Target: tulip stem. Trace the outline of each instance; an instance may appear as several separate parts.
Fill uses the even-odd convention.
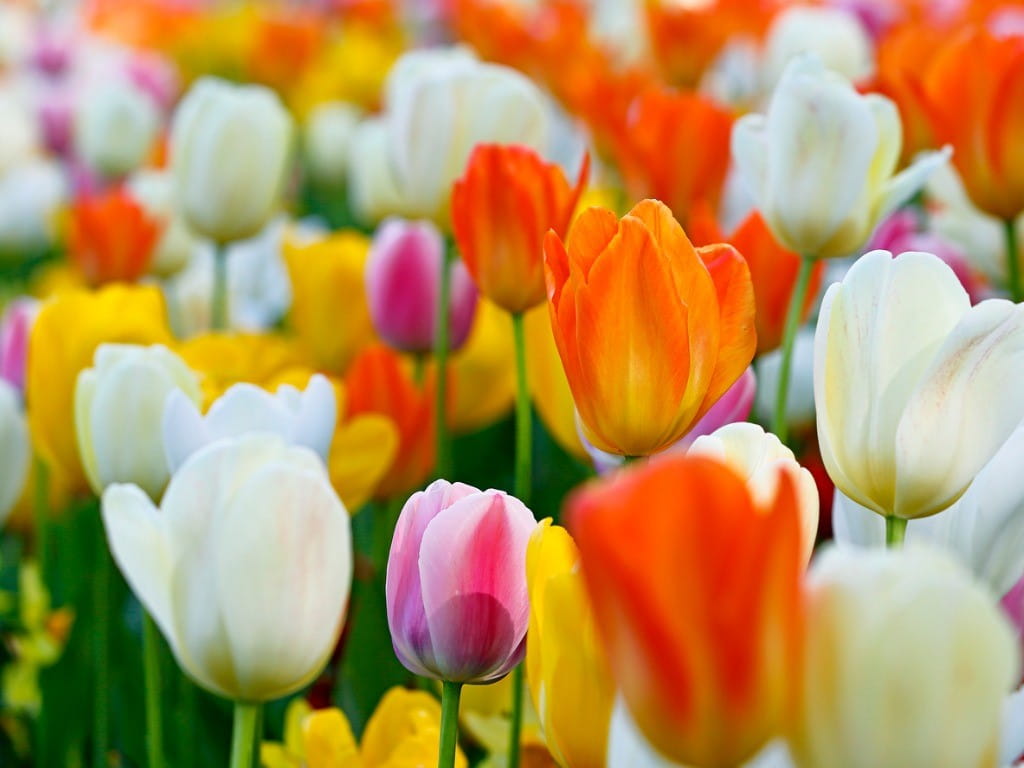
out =
[[[906,519],[893,516],[885,517],[886,541],[886,547],[898,549],[902,547],[904,541],[906,529],[908,521]]]
[[[522,724],[524,669],[522,662],[513,669],[511,674],[512,696],[512,709],[510,719],[510,731],[508,753],[507,768],[519,768]]]
[[[1004,222],[1004,228],[1006,248],[1008,287],[1011,298],[1014,303],[1018,303],[1024,300],[1024,287],[1021,282],[1020,257],[1018,239],[1015,220],[1007,218]]]
[[[228,254],[226,246],[222,244],[216,244],[214,250],[214,278],[211,308],[211,330],[218,331],[228,330]]]
[[[781,442],[785,443],[787,438],[787,423],[786,414],[794,344],[807,294],[814,261],[805,255],[801,260],[796,283],[792,292],[786,318],[781,352],[782,356],[777,386],[776,399],[772,423],[772,430]]]
[[[457,731],[459,708],[462,684],[457,682],[443,681],[442,686],[441,706],[442,712],[441,716],[440,737],[438,757],[438,768],[453,768],[457,749]]]
[[[531,494],[532,439],[531,406],[527,375],[526,346],[524,314],[515,312],[512,316],[516,362],[516,435],[514,493],[524,504],[529,505]]]
[[[93,731],[93,765],[97,768],[106,768],[109,733],[108,702],[109,691],[109,641],[110,611],[110,581],[111,569],[104,526],[102,522],[98,520],[94,567],[92,576],[94,623],[93,632],[94,678]]]
[[[262,705],[258,703],[252,703],[236,701],[234,707],[233,730],[230,763],[230,768],[256,768],[257,745],[258,731],[260,726]]]
[[[162,690],[160,659],[159,632],[153,619],[147,611],[143,610],[143,649],[147,756],[149,768],[164,768],[163,747],[163,726],[161,714]]]
[[[436,469],[438,477],[450,479],[452,468],[451,448],[447,420],[447,376],[449,345],[449,324],[451,293],[451,272],[452,248],[448,247],[441,261],[441,272],[439,284],[439,295],[435,333],[435,347],[434,351],[436,364],[435,401]]]
[[[48,564],[49,512],[48,506],[49,498],[48,468],[46,463],[37,455],[34,460],[35,464],[35,482],[33,490],[33,511],[35,530],[35,551],[36,559],[42,579],[46,584]]]

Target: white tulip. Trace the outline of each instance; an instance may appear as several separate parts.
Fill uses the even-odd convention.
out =
[[[874,71],[874,54],[872,42],[865,28],[856,16],[840,8],[828,7],[792,6],[777,14],[768,31],[765,46],[763,69],[769,89],[777,83],[787,65],[795,55],[807,52],[816,54],[827,68],[852,81],[857,81],[871,76]]]
[[[274,394],[249,383],[235,384],[213,403],[204,416],[195,403],[179,391],[167,399],[162,418],[163,449],[171,472],[177,472],[190,456],[212,442],[253,432],[266,432],[275,434],[289,444],[305,446],[315,452],[326,462],[336,422],[336,399],[333,387],[324,376],[317,374],[311,377],[305,390],[301,391],[290,385],[281,385]]]
[[[83,370],[78,377],[75,389],[75,422],[79,451],[87,478],[97,495],[112,483],[134,483],[155,500],[159,499],[170,478],[161,437],[164,409],[168,397],[174,392],[189,402],[199,403],[201,395],[198,379],[184,361],[164,346],[156,345],[148,347],[125,344],[102,344],[96,349],[92,368]]]
[[[0,253],[21,254],[34,252],[45,248],[54,242],[57,234],[58,213],[68,197],[68,186],[59,163],[51,160],[35,159],[18,165],[5,174],[0,174]]]
[[[736,122],[732,135],[732,155],[760,210],[778,240],[791,249],[808,257],[823,258],[849,255],[863,245],[879,221],[912,196],[922,186],[931,172],[948,158],[948,150],[924,155],[908,168],[894,176],[903,137],[897,109],[889,99],[876,94],[860,95],[848,81],[827,69],[814,54],[800,54],[789,63],[773,95],[766,115],[748,114]]]
[[[31,448],[25,415],[22,411],[18,392],[4,380],[0,379],[0,526],[4,522],[21,495],[27,479],[31,454]]]
[[[116,178],[125,176],[138,168],[144,163],[152,149],[160,127],[160,115],[157,106],[149,95],[126,79],[114,79],[97,87],[84,98],[75,117],[75,145],[78,154],[89,168],[107,177]]]
[[[354,105],[344,102],[327,102],[316,107],[309,116],[305,126],[304,140],[307,162],[312,178],[318,183],[328,186],[342,186],[347,178],[352,139],[363,113]]]
[[[170,145],[171,167],[178,204],[190,228],[197,233],[220,243],[252,237],[263,228],[277,208],[288,168],[293,122],[275,93],[259,85],[238,86],[207,76],[193,85],[178,107],[173,120]]]
[[[894,258],[886,251],[874,251],[857,260],[841,283],[832,284],[823,300],[815,336],[815,395],[819,443],[826,469],[840,491],[882,515],[909,519],[930,516],[948,507],[959,498],[1024,417],[1024,389],[1007,384],[1024,378],[1024,305],[990,299],[974,306],[952,270],[933,254],[906,253]]]
[[[172,180],[168,171],[154,170],[138,171],[129,179],[128,186],[133,196],[145,209],[149,215],[163,224],[162,234],[155,247],[149,271],[160,277],[168,277],[178,272],[188,264],[196,248],[197,240],[174,207]]]
[[[383,118],[373,117],[362,121],[355,129],[351,138],[348,162],[349,205],[357,218],[367,224],[375,224],[392,215],[406,216],[411,210],[403,199],[390,166],[388,131]]]
[[[0,166],[0,177],[18,165],[40,155],[40,139],[35,118],[13,91],[6,88],[0,91]]]
[[[786,405],[786,422],[792,430],[804,430],[812,428],[815,423],[814,384],[814,330],[810,328],[801,328],[796,335],[793,348],[791,374]],[[766,423],[772,419],[776,402],[782,352],[780,348],[756,358],[755,365],[758,384],[755,396],[754,411],[759,421]]]
[[[174,475],[159,509],[134,485],[112,485],[103,495],[102,514],[112,554],[129,585],[159,626],[183,670],[206,690],[236,700],[256,703],[282,697],[307,685],[319,674],[337,642],[349,594],[353,563],[348,513],[332,489],[322,460],[306,448],[287,445],[276,436],[262,434],[215,442],[198,452]]]

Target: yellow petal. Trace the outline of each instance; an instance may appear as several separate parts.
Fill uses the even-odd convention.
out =
[[[575,406],[552,333],[550,314],[545,304],[526,314],[527,373],[531,397],[541,420],[551,436],[569,453],[581,459],[586,459],[587,455],[579,437],[576,422]]]
[[[453,359],[452,364],[455,380],[452,418],[454,429],[459,432],[471,432],[498,421],[512,408],[515,395],[515,353],[509,315],[488,301],[480,299],[472,331],[464,347]]]
[[[398,431],[391,420],[379,414],[370,413],[357,416],[341,424],[335,432],[328,459],[329,472],[332,484],[351,514],[355,513],[371,496],[393,461],[398,448]]]
[[[361,768],[361,762],[357,745],[349,723],[344,714],[337,708],[315,710],[303,720],[302,729],[304,740],[307,768]]]

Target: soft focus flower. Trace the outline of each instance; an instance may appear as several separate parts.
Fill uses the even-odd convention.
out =
[[[198,398],[181,391],[173,393],[161,403],[157,433],[163,432],[161,448],[171,473],[177,472],[188,458],[207,445],[221,439],[239,437],[250,432],[266,432],[276,434],[287,444],[304,446],[315,452],[326,462],[336,421],[336,403],[334,389],[323,375],[313,375],[304,391],[287,384],[281,385],[273,395],[255,384],[241,383],[233,385],[211,405],[205,414],[200,412]]]
[[[261,768],[357,768],[363,768],[359,760],[358,746],[347,718],[341,710],[334,707],[314,710],[304,698],[295,698],[289,704],[285,714],[283,743],[261,742],[259,760]]]
[[[927,71],[924,85],[932,116],[932,127],[938,139],[954,146],[953,161],[973,202],[982,210],[1003,220],[1011,220],[1024,211],[1024,161],[1020,158],[1018,137],[1024,127],[1024,109],[1020,107],[1024,93],[1024,35],[998,36],[981,28],[965,31],[950,41],[936,54]]]
[[[0,528],[21,494],[27,479],[31,455],[31,448],[26,420],[21,408],[19,393],[5,381],[0,380]]]
[[[756,504],[768,506],[778,492],[778,486],[782,472],[789,473],[795,490],[802,531],[802,548],[806,561],[810,560],[818,528],[819,502],[817,487],[812,474],[798,463],[792,451],[773,434],[766,432],[758,425],[747,423],[731,423],[696,439],[689,448],[689,455],[707,456],[719,460],[744,478]]]
[[[797,56],[787,67],[774,92],[766,115],[746,115],[737,122],[732,133],[732,155],[759,209],[778,241],[784,246],[806,257],[825,258],[847,255],[857,250],[867,239],[877,223],[915,193],[935,168],[945,162],[946,153],[929,153],[893,177],[900,153],[901,133],[898,113],[893,103],[879,94],[860,95],[843,77],[827,70],[821,60],[810,53]]]
[[[291,340],[276,334],[209,333],[196,336],[178,345],[176,351],[200,377],[204,395],[204,408],[209,406],[230,387],[241,382],[268,383],[286,371],[301,365],[301,356]]]
[[[736,381],[752,359],[755,347],[753,292],[746,264],[731,246],[723,245],[694,249],[667,207],[654,200],[640,202],[619,222],[611,211],[589,208],[574,222],[565,245],[554,233],[545,240],[550,312],[555,338],[587,440],[602,450],[629,456],[653,454],[680,439]]]
[[[154,248],[149,267],[150,272],[160,277],[169,277],[187,266],[196,248],[196,239],[174,206],[172,180],[169,171],[146,170],[135,173],[127,182],[130,193],[151,218],[160,223],[161,234]]]
[[[544,520],[531,536],[526,558],[526,575],[530,601],[529,642],[527,648],[526,671],[531,693],[540,718],[548,747],[561,765],[602,767],[605,761],[608,726],[615,697],[615,687],[597,635],[597,630],[579,567],[579,555],[576,545],[566,530]]]
[[[329,102],[317,106],[307,118],[304,129],[304,145],[306,160],[312,179],[319,184],[330,187],[342,187],[347,179],[349,167],[349,157],[353,136],[362,114],[360,108],[345,102]]]
[[[6,173],[0,173],[0,261],[6,258],[19,257],[40,251],[53,244],[58,234],[58,213],[68,196],[68,184],[58,163],[50,160],[34,160],[19,165]]]
[[[74,428],[74,391],[79,372],[91,365],[96,347],[105,342],[144,344],[169,344],[172,340],[159,290],[148,286],[124,286],[115,284],[93,292],[71,290],[60,294],[43,304],[30,335],[25,399],[30,403],[29,424],[35,449],[53,472],[58,473],[71,491],[86,490],[88,486],[80,458]]]
[[[452,401],[447,411],[450,426],[457,433],[470,433],[497,422],[513,408],[515,393],[515,351],[511,320],[507,313],[485,299],[479,299],[470,335],[461,350],[450,360],[449,375],[453,379],[450,396]],[[550,325],[545,308],[543,321]]]
[[[765,40],[764,75],[769,89],[777,83],[792,58],[804,52],[811,52],[818,56],[826,67],[847,79],[856,82],[872,75],[875,66],[872,42],[864,27],[855,15],[839,8],[794,5],[780,12],[773,21]]]
[[[284,257],[291,283],[293,298],[290,316],[291,324],[312,365],[321,370],[339,373],[345,372],[355,356],[373,337],[373,327],[364,286],[370,243],[366,237],[354,231],[345,231],[305,244],[285,240]]]
[[[1003,300],[988,300],[971,307],[969,297],[950,268],[932,254],[908,253],[894,258],[886,251],[874,251],[857,260],[842,282],[831,286],[823,300],[815,340],[815,391],[819,444],[828,474],[843,493],[880,514],[908,519],[933,515],[956,501],[1024,416],[1024,392],[1005,384],[1024,374],[1024,308]]]
[[[785,419],[792,432],[812,432],[815,424],[814,373],[814,328],[806,327],[798,330],[794,341],[789,384],[785,409]],[[760,422],[769,423],[773,416],[777,398],[782,354],[780,348],[757,358],[755,365],[757,377],[757,388],[753,411]]]
[[[4,120],[0,122],[0,177],[38,154],[40,147],[36,122],[25,106],[9,89],[0,89],[0,111],[4,116]]]
[[[161,231],[161,225],[123,189],[117,189],[98,195],[89,195],[78,198],[71,209],[68,238],[68,254],[91,286],[115,281],[134,282],[146,273]]]
[[[430,221],[407,221],[392,217],[382,223],[375,234],[366,266],[366,298],[375,329],[381,338],[397,349],[405,352],[423,354],[433,349],[437,323],[441,266],[446,258],[444,238]],[[450,270],[449,349],[456,350],[464,344],[470,332],[476,308],[477,292],[462,261],[454,260],[446,266]]]
[[[456,181],[452,194],[452,220],[454,233],[462,259],[483,295],[508,312],[521,313],[543,303],[546,297],[543,263],[543,240],[549,229],[564,239],[588,174],[589,160],[585,160],[575,186],[570,185],[563,172],[557,165],[547,163],[530,148],[518,145],[506,146],[489,144],[477,146],[470,156],[465,173]]]
[[[37,300],[27,297],[20,297],[13,300],[6,306],[0,319],[0,378],[16,390],[20,397],[23,393],[25,386],[25,378],[30,332],[41,305]]]
[[[374,224],[390,215],[408,215],[410,211],[399,190],[390,167],[389,148],[389,137],[383,117],[373,117],[364,120],[357,126],[350,140],[350,149],[348,157],[348,202],[355,216],[364,224]]]
[[[548,432],[566,451],[578,458],[586,458],[586,451],[580,439],[575,406],[572,395],[553,335],[550,313],[546,307],[540,307],[526,314],[525,323],[526,331],[527,373],[531,399],[541,421]]]
[[[219,243],[251,237],[261,230],[273,214],[283,185],[289,159],[292,127],[291,120],[274,93],[261,86],[237,86],[208,76],[196,82],[178,106],[172,126],[170,151],[176,198],[188,224],[195,232]]]
[[[83,98],[75,120],[75,144],[78,154],[90,169],[106,177],[117,178],[125,176],[141,166],[151,151],[160,127],[159,110],[151,97],[125,78],[102,83]]]
[[[517,499],[499,491],[480,491],[468,485],[438,480],[408,500],[398,520],[388,562],[386,585],[388,621],[396,654],[408,670],[430,678],[463,683],[488,683],[502,678],[523,659],[529,612],[525,565],[527,544],[536,524],[531,512]]]
[[[1017,678],[1018,650],[1007,622],[999,614],[993,601],[953,562],[929,550],[913,548],[900,551],[831,550],[812,570],[801,716],[790,745],[799,768],[850,768],[888,764],[905,768],[979,768],[996,765],[999,719],[1003,698]]]
[[[286,445],[278,436],[259,434],[213,443],[192,456],[173,477],[159,510],[137,486],[113,485],[104,493],[102,514],[113,557],[133,590],[159,626],[184,671],[206,689],[228,698],[249,702],[275,699],[306,686],[319,674],[335,646],[343,622],[352,574],[352,553],[348,514],[331,487],[322,460],[306,448]]]
[[[172,393],[194,408],[201,398],[200,383],[184,361],[164,346],[156,345],[149,347],[125,344],[101,344],[95,351],[92,367],[79,372],[75,390],[75,428],[82,463],[90,485],[98,496],[112,483],[131,483],[137,485],[154,501],[158,501],[177,465],[168,466],[161,434],[165,405]]]
[[[804,560],[798,497],[792,473],[782,471],[774,497],[763,501],[752,493],[742,478],[726,465],[705,457],[674,454],[620,471],[579,491],[569,502],[570,521],[582,556],[583,571],[598,627],[616,680],[638,725],[653,745],[667,757],[693,766],[737,766],[790,724],[798,681],[803,625],[801,574]]]

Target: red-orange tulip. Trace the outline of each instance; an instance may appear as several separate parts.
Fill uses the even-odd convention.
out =
[[[123,190],[117,189],[100,195],[80,197],[74,204],[70,212],[69,235],[69,254],[89,284],[94,286],[115,281],[134,282],[145,274],[161,230],[161,224],[150,217],[139,203]]]
[[[585,433],[590,442],[602,450],[629,456],[646,455],[660,451],[680,439],[741,375],[753,357],[756,346],[753,290],[747,264],[731,245],[716,245],[695,249],[667,207],[658,201],[644,200],[619,221],[612,211],[591,207],[574,222],[565,245],[554,232],[545,239],[549,307],[556,344]]]
[[[804,623],[801,536],[795,487],[789,474],[783,470],[774,499],[760,507],[741,477],[716,460],[673,454],[630,468],[584,488],[569,500],[570,521],[581,553],[583,572],[601,637],[616,680],[639,727],[655,747],[671,759],[700,768],[729,768],[739,765],[790,726],[798,686]]]
[[[587,177],[589,161],[585,160],[575,187],[571,187],[559,166],[546,162],[530,148],[519,146],[479,145],[473,152],[464,175],[455,183],[452,198],[452,213],[454,234],[463,260],[482,294],[509,312],[521,313],[541,304],[546,297],[543,264],[543,239],[549,230],[565,236]]]
[[[1004,220],[1013,219],[1024,210],[1024,110],[1024,35],[998,37],[980,27],[960,34],[938,53],[926,75],[925,88],[931,110],[932,126],[939,141],[954,146],[953,161],[973,202],[981,209]]]

